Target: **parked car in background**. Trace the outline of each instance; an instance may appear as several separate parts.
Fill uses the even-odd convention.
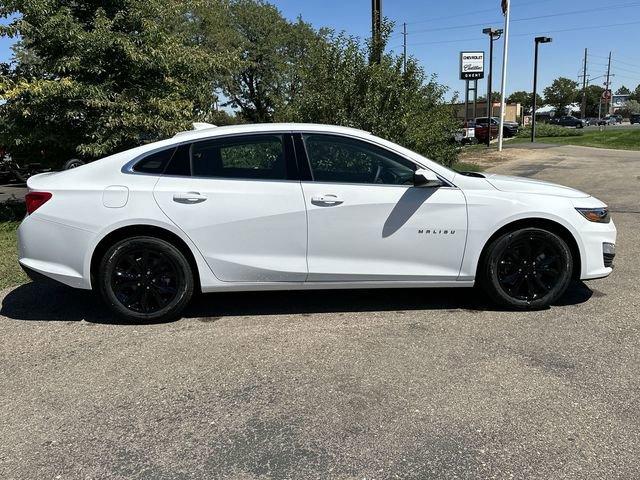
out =
[[[559,117],[555,117],[551,119],[549,123],[554,125],[558,125],[567,127],[571,127],[582,128],[586,126],[586,121],[573,116],[563,116]]]
[[[508,121],[504,121],[504,129],[503,127],[504,137],[510,138],[516,136],[518,132],[519,128],[519,124],[516,122]],[[491,120],[492,128],[495,127],[496,129],[496,137],[499,130],[500,119],[492,116]],[[480,117],[476,119],[476,124],[484,125],[486,127],[488,121],[488,117]]]
[[[619,123],[617,117],[611,115],[607,115],[599,120],[598,123],[599,126],[615,125]]]
[[[478,139],[475,135],[475,122],[471,120],[463,123],[462,127],[454,133],[453,139],[455,143],[462,145],[473,145],[478,143]]]
[[[475,120],[471,120],[475,129],[475,136],[479,143],[485,143],[487,139],[491,140],[498,137],[499,126],[493,123],[489,127],[486,117],[484,123],[481,118]]]
[[[214,128],[180,134],[173,138],[125,151],[74,169],[32,176],[28,181],[27,214],[18,231],[20,265],[34,278],[44,275],[72,287],[97,291],[112,311],[132,322],[155,322],[177,318],[196,292],[275,290],[483,286],[488,297],[500,305],[522,310],[544,308],[562,296],[573,279],[595,279],[610,275],[615,252],[616,230],[605,204],[584,192],[542,181],[490,174],[456,172],[398,145],[363,131],[334,126],[291,124],[261,124]]]
[[[632,124],[636,124],[636,123],[640,124],[640,113],[634,113],[630,115],[630,123]]]

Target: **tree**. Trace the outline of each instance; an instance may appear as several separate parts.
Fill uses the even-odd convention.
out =
[[[634,91],[630,96],[631,101],[632,100],[635,100],[640,102],[640,84],[639,84]]]
[[[631,93],[631,92],[627,87],[623,85],[614,93],[617,95],[630,95]]]
[[[211,16],[220,17],[220,12],[206,8],[199,9],[199,15],[206,19],[201,32],[205,49],[216,52],[219,48],[218,39],[221,28],[226,29],[227,33],[224,43],[236,51],[239,61],[223,79],[220,88],[227,99],[227,105],[237,109],[244,120],[251,122],[265,122],[272,121],[274,112],[286,103],[296,84],[292,70],[297,63],[305,61],[304,52],[306,45],[317,41],[319,37],[310,25],[300,20],[292,23],[285,19],[276,7],[261,0],[229,0],[224,13],[224,28],[218,23],[210,23]]]
[[[603,87],[596,85],[588,85],[586,89],[586,117],[598,117],[600,108],[600,103],[602,95],[605,89]],[[580,102],[582,97],[580,96]]]
[[[629,118],[631,114],[640,113],[640,102],[633,100],[628,100],[621,109],[616,112],[620,114],[625,118]]]
[[[510,95],[507,99],[508,103],[520,103],[522,106],[526,114],[530,114],[533,106],[532,97],[532,93],[527,92],[523,91],[516,91]],[[538,94],[536,94],[536,99],[537,107],[539,108],[543,106],[544,102],[543,98]]]
[[[561,115],[565,114],[567,107],[571,104],[575,102],[578,96],[578,83],[570,79],[564,77],[560,77],[553,82],[550,86],[544,89],[544,95],[546,104],[550,105],[556,108],[556,114]]]
[[[445,87],[437,83],[435,77],[428,77],[413,58],[408,59],[406,73],[403,72],[403,58],[388,53],[383,55],[380,63],[370,63],[371,43],[364,45],[356,38],[324,30],[321,34],[322,38],[310,45],[306,52],[305,61],[300,63],[296,73],[298,85],[288,104],[274,115],[276,120],[335,124],[363,129],[398,143],[442,163],[450,165],[456,160],[458,148],[450,141],[457,126],[452,107],[444,102]],[[385,22],[382,37],[385,44],[390,32],[390,24]]]
[[[158,0],[116,0],[79,2],[71,0],[15,0],[2,2],[0,16],[15,15],[15,19],[0,31],[3,35],[20,36],[13,63],[1,78],[0,95],[7,102],[0,107],[1,126],[0,141],[17,157],[59,162],[74,155],[92,159],[145,142],[163,138],[188,127],[192,121],[205,118],[213,112],[216,73],[231,60],[230,56],[212,55],[195,45],[187,27],[193,1],[173,2]]]

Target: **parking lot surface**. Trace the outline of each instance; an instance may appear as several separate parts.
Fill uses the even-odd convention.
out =
[[[181,321],[162,325],[136,326],[115,324],[90,293],[44,284],[28,284],[3,292],[0,322],[0,479],[106,478],[113,479],[240,478],[474,478],[640,478],[640,288],[637,281],[640,260],[640,153],[553,146],[519,155],[520,149],[510,149],[512,161],[493,167],[493,171],[549,180],[586,190],[610,204],[619,232],[615,273],[607,279],[573,285],[561,302],[548,310],[524,313],[495,310],[475,291],[407,290],[214,294],[201,297]]]

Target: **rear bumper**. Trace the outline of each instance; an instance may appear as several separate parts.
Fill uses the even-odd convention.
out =
[[[25,218],[18,230],[18,240],[19,262],[22,267],[32,279],[37,280],[44,276],[74,288],[91,289],[89,278],[84,276],[85,253],[96,235],[92,232],[50,221],[38,218],[36,214]]]

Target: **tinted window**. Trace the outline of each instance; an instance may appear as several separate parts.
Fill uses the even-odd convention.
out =
[[[310,134],[303,136],[314,180],[321,182],[359,183],[370,184],[413,185],[413,177],[416,166],[411,162],[399,156],[380,147],[361,141],[345,137],[325,135],[316,135]]]
[[[258,135],[194,143],[191,152],[191,171],[194,176],[209,177],[259,179],[286,179],[286,168],[282,136],[276,135]]]
[[[186,144],[178,146],[164,172],[165,175],[182,176],[191,176],[190,155],[190,144]]]
[[[175,146],[171,148],[153,153],[145,157],[137,163],[133,168],[134,171],[144,173],[161,175],[170,161],[175,150]]]

